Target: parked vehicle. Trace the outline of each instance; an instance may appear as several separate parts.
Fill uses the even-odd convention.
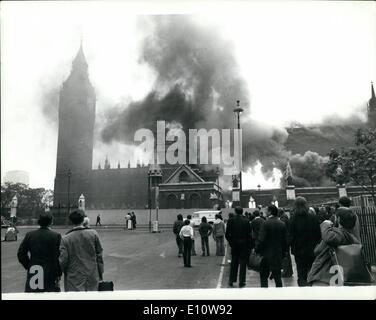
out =
[[[197,211],[192,214],[192,220],[195,226],[199,226],[201,222],[202,217],[206,216],[207,222],[213,221],[212,222],[216,221],[215,220],[215,215],[221,212],[218,210],[209,210],[207,211]]]
[[[10,221],[5,218],[6,217],[1,216],[1,228],[9,228],[10,226]]]

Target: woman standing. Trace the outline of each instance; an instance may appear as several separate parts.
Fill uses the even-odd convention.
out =
[[[307,286],[307,276],[314,260],[314,249],[321,239],[320,225],[318,219],[314,213],[309,210],[308,203],[304,197],[297,197],[294,204],[293,215],[290,226],[291,251],[295,258],[298,276],[298,286]]]

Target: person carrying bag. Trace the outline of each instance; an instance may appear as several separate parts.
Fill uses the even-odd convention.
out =
[[[249,257],[248,264],[248,268],[249,270],[253,270],[259,272],[263,257],[259,254],[256,253],[254,249],[252,249],[252,250]]]
[[[346,245],[339,246],[330,250],[331,258],[333,265],[337,266],[339,279],[338,283],[342,284],[346,286],[357,285],[370,285],[375,281],[365,262],[363,252],[363,248],[361,244],[352,244]]]
[[[334,286],[343,285],[370,284],[373,280],[364,262],[360,240],[358,239],[350,232],[354,227],[356,220],[355,214],[348,208],[341,207],[337,213],[339,220],[339,227],[334,227],[332,222],[328,220],[323,221],[320,226],[322,235],[322,241],[316,247],[314,251],[315,257],[312,267],[308,275],[308,282],[313,286]]]

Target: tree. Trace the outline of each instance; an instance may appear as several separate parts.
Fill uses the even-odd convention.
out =
[[[1,185],[1,209],[7,208],[11,206],[10,205],[11,201],[15,194],[16,196],[21,195],[28,187],[26,184],[18,183],[5,182],[5,183]]]
[[[12,198],[16,195],[18,199],[18,215],[25,216],[37,216],[39,213],[44,211],[46,204],[51,202],[51,198],[53,193],[51,190],[47,190],[43,188],[30,188],[26,185],[21,183],[15,183],[7,182],[1,185],[1,213],[4,214],[8,211]]]
[[[329,154],[329,161],[326,167],[326,175],[339,184],[351,182],[362,187],[365,192],[371,195],[374,204],[376,204],[376,129],[368,129],[366,130],[358,129],[355,135],[355,147],[342,148],[341,152],[333,148]]]

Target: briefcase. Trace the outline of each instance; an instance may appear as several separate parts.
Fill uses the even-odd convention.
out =
[[[261,264],[263,258],[261,255],[257,254],[254,251],[250,254],[248,264],[248,269],[256,271],[258,271],[259,273]]]
[[[98,287],[98,291],[114,291],[114,285],[113,281],[100,281]]]

